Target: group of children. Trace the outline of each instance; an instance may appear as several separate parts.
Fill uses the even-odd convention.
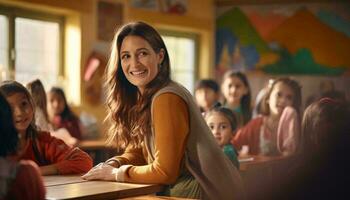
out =
[[[248,78],[241,72],[229,71],[224,75],[221,89],[213,80],[201,80],[194,93],[203,115],[198,109],[191,95],[185,88],[170,79],[170,61],[165,44],[158,32],[151,26],[143,22],[132,22],[121,27],[114,37],[108,68],[112,70],[107,75],[108,94],[107,98],[108,114],[111,124],[109,139],[125,149],[124,153],[114,157],[92,168],[92,158],[78,148],[74,148],[52,135],[59,128],[63,127],[78,141],[82,136],[78,120],[69,108],[63,91],[58,88],[51,89],[48,95],[48,108],[46,108],[46,94],[40,81],[33,81],[27,85],[28,89],[16,81],[5,81],[0,84],[0,132],[0,199],[45,199],[45,189],[40,175],[65,174],[76,174],[87,173],[81,177],[88,180],[103,180],[136,183],[152,183],[166,185],[159,194],[169,196],[208,199],[244,199],[245,192],[238,170],[239,166],[237,150],[252,155],[298,155],[299,159],[291,169],[286,169],[288,179],[281,181],[272,193],[266,193],[266,197],[272,199],[286,198],[302,199],[309,193],[320,191],[331,196],[330,191],[346,193],[345,186],[348,180],[344,174],[348,174],[348,154],[350,145],[349,126],[349,106],[344,102],[330,98],[317,100],[308,107],[303,115],[300,110],[301,102],[301,87],[297,82],[289,78],[279,78],[268,84],[258,108],[259,115],[252,119],[251,94]],[[224,100],[219,103],[219,91],[223,94]],[[341,181],[339,186],[328,181]],[[222,149],[229,159],[221,151]]]
[[[75,146],[79,140],[81,140],[83,136],[83,129],[80,122],[79,118],[73,113],[67,102],[64,91],[58,87],[52,87],[47,95],[44,88],[42,82],[38,79],[35,80],[28,83],[26,86],[33,99],[36,106],[35,111],[35,115],[36,119],[35,123],[38,128],[42,130],[50,131],[51,135],[61,139],[67,144],[71,146]]]
[[[47,111],[38,106],[45,107],[45,103],[40,102],[45,95],[41,96],[36,93],[35,82],[27,85],[32,94],[21,84],[15,81],[3,81],[0,85],[1,115],[1,146],[0,144],[1,151],[0,160],[1,164],[0,171],[1,169],[0,199],[44,199],[45,195],[45,190],[40,175],[71,174],[79,174],[84,173],[91,169],[93,162],[89,155],[78,148],[74,148],[66,144],[65,142],[50,135],[51,128],[48,124],[48,116]],[[49,101],[57,101],[59,93],[52,89],[49,95]],[[60,107],[56,110],[63,110],[67,109],[62,102],[57,106],[53,105],[53,107]],[[40,121],[35,120],[37,116],[43,118],[44,124]],[[66,99],[62,95],[60,98]],[[58,112],[53,113],[58,115]],[[62,117],[62,120],[66,119]]]
[[[294,160],[293,165],[285,169],[286,175],[277,180],[271,192],[267,190],[264,199],[303,199],[319,197],[333,197],[336,193],[347,195],[346,182],[350,180],[347,170],[349,161],[348,154],[350,150],[350,126],[348,122],[350,115],[349,106],[344,98],[338,98],[325,94],[311,102],[304,112],[301,111],[301,87],[296,80],[288,78],[278,78],[274,80],[270,80],[262,90],[262,94],[259,98],[259,102],[255,103],[256,108],[252,108],[250,90],[246,75],[240,72],[228,71],[223,78],[221,86],[221,91],[223,99],[220,104],[220,88],[215,80],[207,79],[200,80],[197,84],[195,92],[195,99],[203,115],[217,142],[224,152],[237,167],[239,168],[238,155],[279,155],[286,156],[293,155]],[[251,111],[256,110],[258,114],[252,118]]]
[[[245,74],[239,71],[229,70],[223,77],[221,87],[213,79],[204,79],[197,82],[194,96],[199,107],[207,123],[218,143],[227,155],[238,165],[237,159],[238,153],[242,155],[291,155],[297,153],[300,149],[302,137],[301,132],[301,120],[302,116],[301,109],[301,87],[296,80],[288,78],[278,78],[269,82],[263,90],[264,92],[258,103],[254,104],[259,108],[252,108],[251,93],[249,83]],[[258,110],[258,115],[252,118],[252,110]],[[220,102],[221,95],[223,98]]]

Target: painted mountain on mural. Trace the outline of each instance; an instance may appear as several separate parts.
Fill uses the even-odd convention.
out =
[[[321,11],[315,14],[305,8],[298,9],[292,16],[277,15],[273,13],[270,15],[264,14],[264,17],[259,17],[258,12],[244,13],[239,7],[234,7],[217,18],[216,45],[216,64],[219,72],[229,68],[244,70],[262,70],[269,73],[278,74],[298,74],[337,75],[342,74],[345,70],[350,68],[350,60],[347,55],[350,50],[350,39],[346,27],[350,27],[350,23],[336,15],[329,12]],[[269,23],[265,27],[264,23]]]

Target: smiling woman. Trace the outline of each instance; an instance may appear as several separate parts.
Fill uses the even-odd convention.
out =
[[[158,73],[158,66],[161,66],[161,63],[164,57],[164,50],[162,49],[157,53],[153,50],[149,43],[141,37],[137,36],[127,36],[124,40],[121,47],[121,63],[123,71],[127,79],[134,85],[138,88],[141,93],[143,92],[147,84],[153,80]]]
[[[183,87],[170,79],[170,64],[168,52],[164,43],[158,32],[152,27],[142,22],[136,22],[124,25],[115,36],[112,46],[112,50],[109,63],[108,84],[109,94],[108,98],[109,116],[112,125],[109,136],[109,141],[117,143],[121,147],[126,148],[123,154],[112,158],[90,170],[83,178],[90,180],[98,179],[137,183],[151,183],[167,185],[160,195],[194,198],[213,199],[242,199],[243,189],[238,171],[226,157],[218,146],[190,93]]]

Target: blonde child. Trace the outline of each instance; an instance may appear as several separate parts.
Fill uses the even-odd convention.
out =
[[[239,149],[241,149],[243,145],[247,145],[249,149],[247,153],[253,155],[262,154],[266,155],[291,154],[295,153],[297,149],[299,141],[300,124],[299,117],[299,111],[301,103],[301,90],[299,84],[294,80],[287,78],[279,78],[273,82],[262,102],[262,115],[259,116],[250,121],[247,125],[237,131],[237,133],[231,142]]]
[[[41,130],[47,131],[51,131],[52,130],[52,126],[49,122],[48,114],[47,109],[47,102],[46,93],[44,87],[42,83],[39,79],[35,79],[27,84],[26,87],[31,95],[33,99],[35,106],[35,123],[37,127]]]
[[[234,112],[237,117],[238,121],[238,127],[241,127],[247,123],[251,118],[252,113],[251,108],[251,93],[249,83],[247,78],[244,73],[238,71],[230,70],[225,73],[223,79],[221,86],[221,90],[224,98],[223,102],[223,106],[229,108]]]
[[[36,80],[29,82],[26,86],[33,99],[35,106],[35,124],[39,130],[46,131],[50,132],[51,135],[62,140],[68,145],[72,147],[76,145],[78,142],[77,138],[72,137],[66,128],[61,128],[54,130],[52,125],[49,121],[49,116],[47,110],[47,100],[46,93],[44,87],[42,83],[39,79],[36,79]]]
[[[238,155],[238,154],[234,147],[230,142],[235,132],[237,125],[237,121],[234,114],[233,113],[230,109],[222,107],[216,107],[208,111],[205,115],[205,119],[207,123],[219,145],[223,150],[224,152],[237,168],[239,168]]]
[[[51,136],[50,133],[37,130],[35,124],[35,119],[34,114],[35,106],[31,96],[25,87],[16,81],[5,81],[0,84],[0,91],[9,103],[11,107],[16,130],[20,139],[19,142],[19,151],[17,157],[18,160],[26,159],[28,160],[32,160],[40,166],[41,173],[44,175],[57,174],[64,174],[83,173],[88,171],[92,166],[92,160],[89,155],[77,148],[73,149],[66,145],[63,141]]]

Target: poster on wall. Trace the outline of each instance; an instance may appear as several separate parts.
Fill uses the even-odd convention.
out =
[[[230,6],[220,7],[217,9],[216,28],[216,70],[219,76],[228,69],[234,69],[246,71],[260,71],[271,74],[333,75],[350,75],[350,61],[349,57],[350,47],[350,3],[336,3],[338,4],[327,3],[313,4],[254,5]]]
[[[187,0],[131,0],[130,3],[132,7],[154,11],[163,12],[171,14],[176,14],[181,15],[186,13],[187,11]]]
[[[102,41],[109,42],[113,41],[114,34],[116,30],[123,22],[123,5],[119,3],[114,3],[103,1],[99,1],[97,6],[98,24],[97,22],[98,39]]]

